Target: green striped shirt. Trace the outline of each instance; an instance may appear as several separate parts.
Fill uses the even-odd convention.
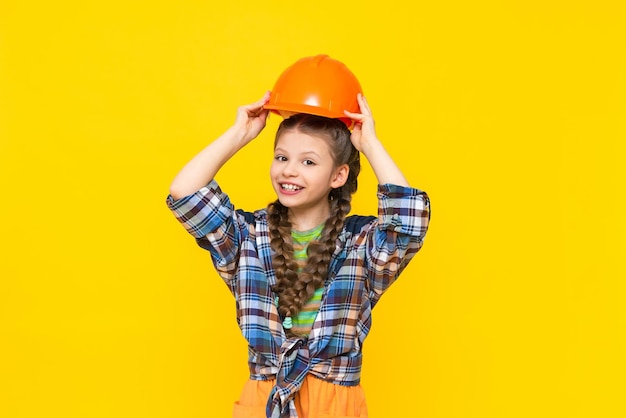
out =
[[[315,292],[311,298],[305,303],[297,316],[291,320],[293,325],[291,330],[294,334],[303,336],[309,334],[320,307],[323,293],[325,287],[320,287]],[[323,223],[314,228],[306,231],[298,231],[292,230],[291,234],[294,248],[294,258],[298,264],[300,272],[306,264],[307,258],[307,247],[310,242],[319,238],[323,229]]]

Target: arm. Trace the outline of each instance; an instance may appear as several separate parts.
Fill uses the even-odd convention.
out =
[[[174,179],[170,187],[170,194],[176,200],[195,192],[209,183],[214,177],[222,166],[237,152],[256,137],[265,126],[269,111],[263,108],[269,99],[270,92],[267,92],[258,102],[239,107],[234,125],[200,152],[186,164]]]
[[[232,280],[237,272],[242,242],[246,239],[249,233],[249,226],[246,222],[244,212],[236,211],[228,196],[219,187],[215,181],[211,181],[208,185],[194,193],[176,200],[171,195],[167,197],[166,202],[169,208],[188,233],[193,236],[200,247],[210,252],[215,269],[233,292],[235,291],[235,285]]]
[[[397,280],[399,276],[421,248],[428,229],[430,218],[430,202],[427,194],[418,189],[390,184],[378,185],[378,218],[362,230],[357,240],[360,254],[363,254],[364,274],[367,279],[370,301],[375,305],[389,287]]]
[[[343,112],[356,122],[351,137],[354,146],[365,155],[374,171],[379,183],[378,190],[379,211],[376,226],[367,230],[363,240],[365,247],[365,260],[370,288],[370,297],[374,305],[396,279],[422,246],[424,237],[428,229],[430,217],[430,203],[427,194],[420,190],[411,188],[401,171],[384,148],[376,134],[371,111],[365,98],[358,94],[357,99],[361,113]]]
[[[399,168],[385,149],[375,132],[374,122],[370,108],[365,98],[361,94],[357,94],[357,99],[361,113],[344,112],[348,117],[355,121],[355,126],[352,132],[351,139],[355,147],[365,155],[373,169],[379,184],[393,184],[403,186],[409,186],[408,182]]]

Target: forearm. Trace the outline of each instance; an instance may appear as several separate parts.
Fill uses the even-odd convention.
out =
[[[393,160],[380,141],[377,138],[366,143],[362,144],[362,151],[370,164],[377,178],[379,184],[392,184],[409,187],[409,183],[397,165]]]
[[[179,199],[195,192],[209,183],[215,176],[221,167],[238,151],[247,143],[244,139],[244,135],[241,131],[234,128],[231,128],[211,143],[187,163],[175,177],[170,187],[170,193],[174,199]]]

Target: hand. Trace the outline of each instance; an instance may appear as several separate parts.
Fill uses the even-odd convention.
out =
[[[269,110],[262,107],[269,101],[270,95],[269,90],[260,100],[251,104],[238,107],[234,128],[239,131],[241,131],[245,143],[246,143],[257,137],[261,131],[265,128],[267,119],[269,114]]]
[[[375,130],[373,118],[368,103],[362,95],[358,94],[357,99],[360,109],[360,113],[353,113],[344,110],[345,115],[355,122],[351,136],[351,140],[354,146],[366,157],[374,171],[379,184],[394,184],[402,186],[409,186],[409,183],[377,137]]]
[[[353,144],[358,151],[362,152],[364,145],[378,140],[375,130],[375,125],[370,108],[365,98],[361,93],[357,93],[357,100],[360,109],[360,113],[354,113],[344,110],[344,114],[354,121],[354,125],[351,136],[351,140]]]

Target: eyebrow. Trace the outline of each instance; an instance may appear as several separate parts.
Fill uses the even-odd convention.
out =
[[[313,155],[317,157],[317,158],[321,158],[321,156],[317,153],[314,151],[306,151],[300,154],[301,156],[308,155]],[[274,152],[288,153],[287,151],[279,147],[274,149]]]

